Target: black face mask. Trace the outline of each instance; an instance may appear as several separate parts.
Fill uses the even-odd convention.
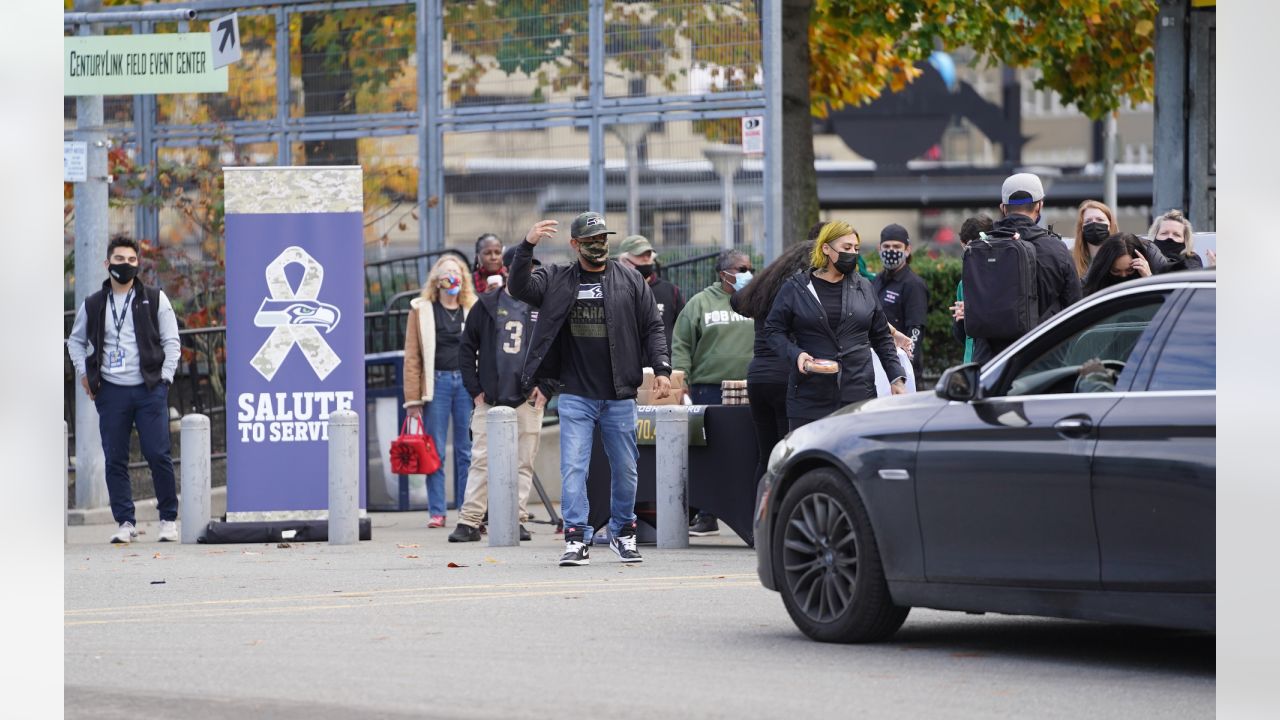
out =
[[[833,267],[842,274],[846,275],[850,274],[856,270],[857,266],[858,253],[850,252],[840,252],[837,259],[832,263]]]
[[[1082,234],[1085,241],[1092,246],[1097,246],[1104,242],[1110,235],[1109,225],[1104,223],[1090,223],[1083,226]]]
[[[646,279],[652,275],[654,271],[654,264],[648,264],[646,265],[638,265],[633,267]]]
[[[1167,257],[1171,258],[1181,255],[1185,249],[1185,244],[1172,239],[1158,239],[1153,241],[1154,245]]]
[[[118,263],[108,265],[108,271],[111,277],[117,282],[121,284],[127,284],[135,278],[138,272],[138,266],[127,263]]]

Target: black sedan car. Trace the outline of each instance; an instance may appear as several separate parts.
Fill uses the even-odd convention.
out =
[[[1206,630],[1215,629],[1216,284],[1214,271],[1172,273],[1131,281],[1087,297],[1017,341],[983,367],[971,363],[947,370],[934,391],[868,400],[798,429],[775,447],[758,489],[755,535],[759,577],[767,588],[778,591],[796,625],[812,639],[837,643],[884,640],[900,627],[911,607],[1033,615]]]

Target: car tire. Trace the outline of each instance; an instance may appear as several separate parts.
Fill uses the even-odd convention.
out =
[[[875,642],[888,638],[902,625],[910,609],[892,604],[871,523],[864,505],[849,480],[832,468],[819,468],[804,474],[783,498],[772,539],[776,581],[785,606],[794,623],[807,636],[820,642],[847,643]]]

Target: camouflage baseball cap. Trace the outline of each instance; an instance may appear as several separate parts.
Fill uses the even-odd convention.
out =
[[[571,238],[576,239],[606,234],[617,234],[607,229],[604,218],[599,212],[589,211],[581,214],[574,219],[571,226]]]
[[[640,235],[628,235],[619,246],[619,252],[622,254],[628,254],[638,256],[655,251],[648,239]]]

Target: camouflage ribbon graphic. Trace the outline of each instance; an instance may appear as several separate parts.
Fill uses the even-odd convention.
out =
[[[272,297],[264,299],[254,319],[255,326],[274,329],[250,363],[266,380],[271,381],[292,348],[296,345],[319,378],[323,381],[342,361],[317,330],[323,326],[327,335],[337,326],[341,315],[338,307],[317,301],[323,281],[324,267],[301,247],[292,246],[287,248],[266,267],[265,276]],[[285,268],[292,263],[303,265],[304,274],[296,290],[292,288],[285,274]]]

